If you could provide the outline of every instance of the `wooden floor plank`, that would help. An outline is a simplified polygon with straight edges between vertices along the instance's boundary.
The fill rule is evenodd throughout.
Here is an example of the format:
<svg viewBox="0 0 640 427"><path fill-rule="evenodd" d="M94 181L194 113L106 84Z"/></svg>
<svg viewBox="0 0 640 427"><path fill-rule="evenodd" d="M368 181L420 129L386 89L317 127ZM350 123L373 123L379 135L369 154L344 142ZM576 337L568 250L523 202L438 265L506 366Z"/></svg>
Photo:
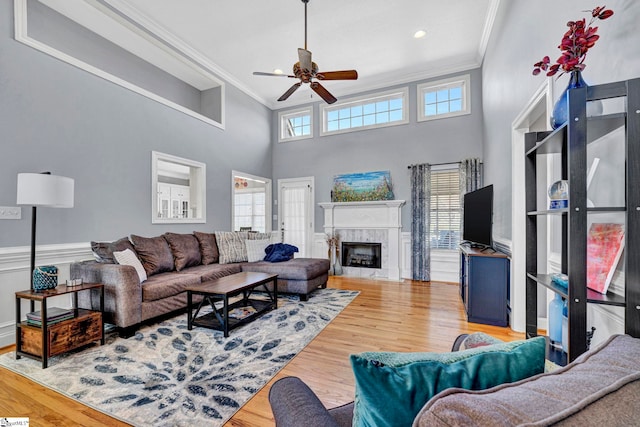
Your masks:
<svg viewBox="0 0 640 427"><path fill-rule="evenodd" d="M366 351L425 351L444 352L449 350L456 336L460 334L481 331L506 341L523 338L523 334L514 332L507 328L467 323L457 284L431 282L374 280L332 276L327 287L360 291L360 295L298 355L287 365L228 422L226 426L273 426L274 422L268 401L268 391L273 382L285 376L299 376L313 389L328 408L353 401L354 382L349 361L350 354ZM29 417L32 426L124 426L128 425L4 369L0 368L2 383L0 390L0 417ZM6 347L1 352L13 351L14 347Z"/></svg>

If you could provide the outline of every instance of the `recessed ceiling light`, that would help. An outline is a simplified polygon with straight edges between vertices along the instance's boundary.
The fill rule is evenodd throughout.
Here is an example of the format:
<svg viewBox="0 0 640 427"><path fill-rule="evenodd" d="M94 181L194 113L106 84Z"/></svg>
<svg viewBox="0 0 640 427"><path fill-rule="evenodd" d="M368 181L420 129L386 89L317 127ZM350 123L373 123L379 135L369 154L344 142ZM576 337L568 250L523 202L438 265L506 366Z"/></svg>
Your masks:
<svg viewBox="0 0 640 427"><path fill-rule="evenodd" d="M283 71L280 69L274 69L273 72L275 74L283 74Z"/></svg>
<svg viewBox="0 0 640 427"><path fill-rule="evenodd" d="M419 30L414 33L413 37L417 39L424 37L426 35L426 31L424 30Z"/></svg>

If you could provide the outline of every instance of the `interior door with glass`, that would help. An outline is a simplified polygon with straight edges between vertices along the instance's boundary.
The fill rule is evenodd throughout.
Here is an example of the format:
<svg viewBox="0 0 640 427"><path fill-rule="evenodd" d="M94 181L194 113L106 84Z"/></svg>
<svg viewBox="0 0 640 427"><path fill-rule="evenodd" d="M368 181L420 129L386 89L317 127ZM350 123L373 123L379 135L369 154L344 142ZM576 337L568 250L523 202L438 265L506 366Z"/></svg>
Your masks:
<svg viewBox="0 0 640 427"><path fill-rule="evenodd" d="M312 238L314 229L313 212L314 201L313 188L313 177L302 177L304 178L282 179L278 180L278 215L281 234L284 242L298 247L299 251L295 256L298 257L312 257Z"/></svg>

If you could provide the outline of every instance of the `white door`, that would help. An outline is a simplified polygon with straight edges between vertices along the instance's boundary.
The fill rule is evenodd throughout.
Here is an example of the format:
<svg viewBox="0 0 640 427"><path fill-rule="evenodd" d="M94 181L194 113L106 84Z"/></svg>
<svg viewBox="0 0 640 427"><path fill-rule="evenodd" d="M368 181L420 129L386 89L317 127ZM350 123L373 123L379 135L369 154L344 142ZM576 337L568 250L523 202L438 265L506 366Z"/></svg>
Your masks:
<svg viewBox="0 0 640 427"><path fill-rule="evenodd" d="M299 250L295 257L312 257L312 239L314 227L313 213L314 199L313 187L314 181L313 177L302 177L304 178L282 179L278 180L278 213L279 225L283 242L296 246Z"/></svg>

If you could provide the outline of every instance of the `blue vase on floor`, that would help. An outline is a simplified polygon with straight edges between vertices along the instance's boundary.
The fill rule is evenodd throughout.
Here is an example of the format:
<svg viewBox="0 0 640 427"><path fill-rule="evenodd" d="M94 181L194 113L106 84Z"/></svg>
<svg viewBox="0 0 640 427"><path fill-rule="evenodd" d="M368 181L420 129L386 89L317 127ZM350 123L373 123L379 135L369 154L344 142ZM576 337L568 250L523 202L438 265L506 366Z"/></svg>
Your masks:
<svg viewBox="0 0 640 427"><path fill-rule="evenodd" d="M548 309L548 335L550 340L555 344L562 344L562 321L563 301L561 295L555 292L555 297L550 301Z"/></svg>

